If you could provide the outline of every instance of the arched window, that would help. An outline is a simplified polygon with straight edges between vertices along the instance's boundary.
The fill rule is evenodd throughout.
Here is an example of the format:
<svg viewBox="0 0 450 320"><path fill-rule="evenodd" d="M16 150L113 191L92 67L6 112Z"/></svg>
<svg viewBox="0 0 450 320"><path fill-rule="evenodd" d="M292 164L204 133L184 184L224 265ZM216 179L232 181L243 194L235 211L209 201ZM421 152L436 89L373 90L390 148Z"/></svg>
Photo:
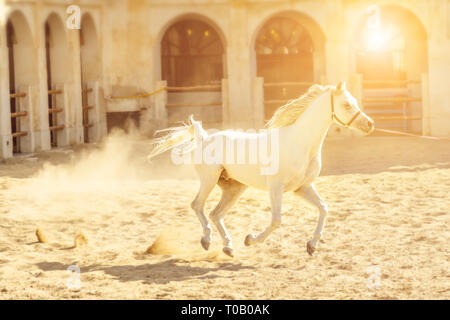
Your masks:
<svg viewBox="0 0 450 320"><path fill-rule="evenodd" d="M84 131L84 143L95 141L95 132L99 129L94 126L95 119L95 110L90 109L95 107L89 104L89 97L93 96L88 87L89 82L99 81L101 74L101 64L98 45L98 38L94 22L92 18L89 14L85 14L82 18L80 32L80 51L81 79L83 115L82 119Z"/></svg>
<svg viewBox="0 0 450 320"><path fill-rule="evenodd" d="M355 31L356 43L354 47L356 59L356 72L363 76L363 108L375 121L378 127L393 130L399 130L417 133L422 133L422 105L420 101L408 101L409 98L420 98L422 92L421 82L422 74L427 72L428 66L428 60L427 37L425 29L419 19L410 10L394 5L381 5L368 8ZM393 101L392 97L398 99Z"/></svg>
<svg viewBox="0 0 450 320"><path fill-rule="evenodd" d="M382 30L372 31L375 32L382 32L382 34L376 35L370 35L372 32L367 24L359 36L357 51L357 72L363 74L365 80L406 80L405 54L406 46L406 42L405 37L401 29L397 26L391 23L387 23Z"/></svg>
<svg viewBox="0 0 450 320"><path fill-rule="evenodd" d="M29 116L32 112L30 105L26 103L27 96L27 87L38 84L35 56L35 50L33 37L26 18L20 11L13 11L9 16L6 22L6 43L8 51L9 77L10 101L11 125L11 133L13 137L13 146L12 144L13 153L28 152L34 151L32 145L32 128L30 128Z"/></svg>
<svg viewBox="0 0 450 320"><path fill-rule="evenodd" d="M295 20L289 18L280 17L272 19L265 24L258 36L256 42L256 53L259 55L282 55L305 56L311 55L313 48L313 43L310 35L306 29L299 23Z"/></svg>
<svg viewBox="0 0 450 320"><path fill-rule="evenodd" d="M14 49L15 44L17 44L14 28L12 23L9 19L6 26L7 36L8 57L9 65L9 80L10 94L14 94L16 91L15 70ZM12 133L20 131L19 130L18 126L19 124L16 118L11 118L11 129ZM16 98L12 98L10 101L10 111L13 115L16 111ZM13 138L13 152L15 153L19 151L18 138Z"/></svg>
<svg viewBox="0 0 450 320"><path fill-rule="evenodd" d="M49 92L48 100L49 106L49 117L50 141L52 147L61 146L68 143L66 133L65 114L66 110L63 104L63 96L58 87L61 86L69 80L70 76L68 58L69 54L64 24L57 14L51 13L45 23L45 43L46 55L47 77L47 84Z"/></svg>
<svg viewBox="0 0 450 320"><path fill-rule="evenodd" d="M265 116L266 119L270 118L275 110L281 105L291 99L296 98L300 95L308 88L310 84L286 85L280 85L287 82L300 83L306 82L311 83L315 81L314 62L314 44L312 36L306 27L298 20L292 17L283 16L279 16L271 19L263 26L257 36L255 43L255 48L257 63L257 76L264 78Z"/></svg>
<svg viewBox="0 0 450 320"><path fill-rule="evenodd" d="M210 84L219 84L223 77L223 62L224 48L220 38L216 31L211 26L204 22L190 19L177 22L168 29L164 35L161 45L162 65L162 79L167 81L169 86L186 86Z"/></svg>

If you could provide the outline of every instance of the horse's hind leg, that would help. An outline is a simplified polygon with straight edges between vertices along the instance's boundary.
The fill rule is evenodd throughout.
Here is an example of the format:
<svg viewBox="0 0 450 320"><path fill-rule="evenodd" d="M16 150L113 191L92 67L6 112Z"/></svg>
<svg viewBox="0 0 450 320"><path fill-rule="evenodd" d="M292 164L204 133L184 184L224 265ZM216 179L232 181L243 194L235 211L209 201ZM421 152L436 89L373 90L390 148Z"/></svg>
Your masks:
<svg viewBox="0 0 450 320"><path fill-rule="evenodd" d="M223 249L224 253L232 257L233 255L232 241L224 224L223 217L231 207L235 204L238 199L247 188L247 186L235 180L231 179L225 179L221 177L218 183L222 190L222 195L220 201L214 209L210 214L210 218L214 223L223 241L224 247Z"/></svg>
<svg viewBox="0 0 450 320"><path fill-rule="evenodd" d="M214 187L217 184L221 171L220 167L215 171L212 167L209 171L208 169L203 170L197 169L200 179L200 188L196 197L191 204L192 209L194 210L198 217L203 228L203 236L201 239L201 243L204 249L208 250L210 245L211 239L211 227L208 222L204 214L204 206L207 198Z"/></svg>

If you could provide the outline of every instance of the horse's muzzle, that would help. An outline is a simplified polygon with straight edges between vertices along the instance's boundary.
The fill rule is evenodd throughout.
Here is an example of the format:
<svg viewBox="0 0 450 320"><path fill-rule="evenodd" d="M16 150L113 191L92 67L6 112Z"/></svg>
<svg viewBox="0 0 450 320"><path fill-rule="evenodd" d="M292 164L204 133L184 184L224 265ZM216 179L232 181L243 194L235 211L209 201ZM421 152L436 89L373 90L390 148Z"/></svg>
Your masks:
<svg viewBox="0 0 450 320"><path fill-rule="evenodd" d="M365 114L362 111L361 113L356 120L354 124L355 129L357 129L363 133L367 135L370 135L375 129L375 124L373 120Z"/></svg>
<svg viewBox="0 0 450 320"><path fill-rule="evenodd" d="M369 129L367 133L369 136L375 129L375 124L373 120L369 119L368 122L368 127Z"/></svg>

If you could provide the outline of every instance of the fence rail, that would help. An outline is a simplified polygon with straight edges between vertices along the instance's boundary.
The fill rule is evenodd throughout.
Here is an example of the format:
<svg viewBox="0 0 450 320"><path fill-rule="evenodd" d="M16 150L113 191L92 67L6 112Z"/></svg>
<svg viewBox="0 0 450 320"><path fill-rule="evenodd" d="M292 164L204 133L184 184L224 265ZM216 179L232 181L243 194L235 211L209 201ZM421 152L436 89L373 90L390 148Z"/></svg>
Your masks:
<svg viewBox="0 0 450 320"><path fill-rule="evenodd" d="M414 130L417 123L413 125L414 121L422 121L422 130L424 130L423 125L424 118L422 115L424 111L419 115L413 113L415 105L411 103L422 103L422 110L425 110L427 102L427 95L426 91L427 85L426 75L422 75L421 79L403 80L365 80L361 77L359 81L361 91L360 100L364 109L375 121L380 123L382 128L384 124L388 128L401 125L404 131ZM421 93L419 97L412 97L404 90L408 90L408 85L421 85ZM378 96L363 97L364 90L367 90L366 94L372 92L375 88ZM402 93L391 95L396 90L402 90Z"/></svg>
<svg viewBox="0 0 450 320"><path fill-rule="evenodd" d="M162 87L154 91L146 93L138 94L127 96L111 96L107 98L111 100L122 99L136 99L149 97L160 93L164 91L171 92L185 92L208 91L222 91L222 85L220 84L218 85L199 85L195 86L177 87L167 87L169 86Z"/></svg>
<svg viewBox="0 0 450 320"><path fill-rule="evenodd" d="M384 104L380 104L378 105L364 105L364 109L366 112L370 112L374 110L376 111L383 110L381 111L392 110L399 110L403 108L404 107L400 104L388 104L382 105ZM406 107L408 107L407 105Z"/></svg>
<svg viewBox="0 0 450 320"><path fill-rule="evenodd" d="M371 117L373 120L380 121L389 121L406 120L404 121L411 120L422 120L422 117L406 116L381 116L371 115Z"/></svg>
<svg viewBox="0 0 450 320"><path fill-rule="evenodd" d="M222 91L222 84L218 85L202 85L183 87L166 87L167 92L189 92L206 91L204 90L213 91ZM213 101L215 102L187 103L167 103L165 108L175 108L196 107L221 107L223 103L222 101Z"/></svg>
<svg viewBox="0 0 450 320"><path fill-rule="evenodd" d="M64 110L61 108L49 108L48 111L49 114L62 112Z"/></svg>
<svg viewBox="0 0 450 320"><path fill-rule="evenodd" d="M383 85L390 86L401 85L416 84L420 84L421 82L421 80L363 80L363 85Z"/></svg>
<svg viewBox="0 0 450 320"><path fill-rule="evenodd" d="M56 95L61 94L64 92L61 90L48 90L48 95Z"/></svg>
<svg viewBox="0 0 450 320"><path fill-rule="evenodd" d="M12 130L11 131L11 135L13 139L26 136L28 135L28 131L20 131L20 129L21 123L20 118L28 116L28 112L26 111L17 111L17 101L13 101L15 106L13 110L10 114ZM14 99L27 97L27 93L23 92L19 92L15 93L11 93L9 96L12 103L13 98ZM16 141L13 145L13 152L19 152L20 148L19 143L16 139Z"/></svg>
<svg viewBox="0 0 450 320"><path fill-rule="evenodd" d="M18 98L22 97L26 97L27 94L25 93L14 93L10 94L10 99Z"/></svg>
<svg viewBox="0 0 450 320"><path fill-rule="evenodd" d="M364 103L386 103L393 102L391 103L398 102L421 102L423 98L419 97L388 97L386 98L363 98L362 101Z"/></svg>
<svg viewBox="0 0 450 320"><path fill-rule="evenodd" d="M17 112L11 113L11 118L13 118L24 117L28 115L28 112L27 111L23 111L21 112Z"/></svg>
<svg viewBox="0 0 450 320"><path fill-rule="evenodd" d="M55 126L50 126L49 129L51 131L56 131L63 130L65 127L65 125L53 125Z"/></svg>
<svg viewBox="0 0 450 320"><path fill-rule="evenodd" d="M14 138L26 136L28 135L28 131L23 131L19 132L16 132L12 133L12 137Z"/></svg>
<svg viewBox="0 0 450 320"><path fill-rule="evenodd" d="M222 91L222 86L220 85L197 85L197 86L177 87L168 87L166 88L168 92L188 92L193 91L212 90Z"/></svg>
<svg viewBox="0 0 450 320"><path fill-rule="evenodd" d="M180 103L166 104L167 109L168 108L187 107L211 107L222 106L222 102L220 101L216 102L206 103Z"/></svg>
<svg viewBox="0 0 450 320"><path fill-rule="evenodd" d="M271 83L264 83L264 87L272 87L289 86L310 86L314 84L314 82L275 82Z"/></svg>
<svg viewBox="0 0 450 320"><path fill-rule="evenodd" d="M267 104L278 104L283 105L287 103L293 99L288 99L280 100L274 99L272 100L265 100L264 103Z"/></svg>

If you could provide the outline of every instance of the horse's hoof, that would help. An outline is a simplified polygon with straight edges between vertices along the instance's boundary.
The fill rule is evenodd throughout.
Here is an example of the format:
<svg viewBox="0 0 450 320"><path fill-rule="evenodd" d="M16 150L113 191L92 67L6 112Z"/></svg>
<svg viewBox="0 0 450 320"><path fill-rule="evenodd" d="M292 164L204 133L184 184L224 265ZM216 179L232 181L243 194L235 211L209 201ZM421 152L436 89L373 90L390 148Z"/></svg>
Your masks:
<svg viewBox="0 0 450 320"><path fill-rule="evenodd" d="M206 249L206 252L209 248L210 244L210 238L206 236L205 236L201 238L201 244L205 251Z"/></svg>
<svg viewBox="0 0 450 320"><path fill-rule="evenodd" d="M253 241L255 237L251 234L250 234L248 235L247 235L244 242L245 246L249 246L253 244Z"/></svg>
<svg viewBox="0 0 450 320"><path fill-rule="evenodd" d="M231 247L224 247L223 250L223 252L227 255L231 257L234 257L233 250Z"/></svg>
<svg viewBox="0 0 450 320"><path fill-rule="evenodd" d="M311 245L310 241L308 241L307 244L307 251L310 256L312 256L316 249L315 247Z"/></svg>

